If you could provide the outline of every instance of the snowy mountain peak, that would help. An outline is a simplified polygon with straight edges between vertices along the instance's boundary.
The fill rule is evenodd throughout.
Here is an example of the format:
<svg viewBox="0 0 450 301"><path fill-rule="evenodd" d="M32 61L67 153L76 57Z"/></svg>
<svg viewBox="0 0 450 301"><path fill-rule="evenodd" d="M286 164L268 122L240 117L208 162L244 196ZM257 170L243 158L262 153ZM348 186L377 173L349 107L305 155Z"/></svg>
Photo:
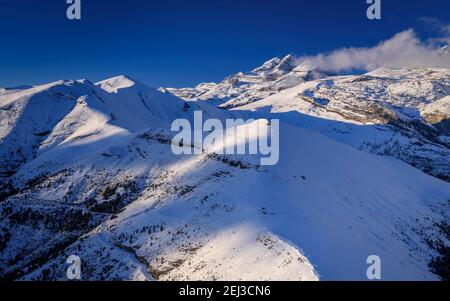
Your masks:
<svg viewBox="0 0 450 301"><path fill-rule="evenodd" d="M288 54L281 60L276 69L288 71L290 71L296 67L296 59L290 54Z"/></svg>
<svg viewBox="0 0 450 301"><path fill-rule="evenodd" d="M96 84L106 91L110 93L116 93L121 89L128 88L136 85L138 82L130 77L125 75L121 75L114 77L99 82Z"/></svg>
<svg viewBox="0 0 450 301"><path fill-rule="evenodd" d="M274 68L280 63L281 59L277 57L276 57L267 61L262 65L252 70L252 72L257 73L258 73L273 69Z"/></svg>
<svg viewBox="0 0 450 301"><path fill-rule="evenodd" d="M290 71L296 67L296 59L290 54L287 55L280 59L280 58L276 57L266 62L261 66L252 70L251 73L257 74L262 76L266 76L270 74L274 74L283 75Z"/></svg>

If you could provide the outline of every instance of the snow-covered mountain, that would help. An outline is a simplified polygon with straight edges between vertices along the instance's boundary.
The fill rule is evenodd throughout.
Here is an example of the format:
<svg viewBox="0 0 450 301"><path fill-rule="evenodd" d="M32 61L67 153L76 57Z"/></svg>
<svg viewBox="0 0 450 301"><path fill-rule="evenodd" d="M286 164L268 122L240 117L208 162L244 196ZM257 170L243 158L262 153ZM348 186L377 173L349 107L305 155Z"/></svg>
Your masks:
<svg viewBox="0 0 450 301"><path fill-rule="evenodd" d="M239 106L257 101L274 94L282 90L312 79L323 77L329 75L315 69L307 62L298 64L296 59L292 55L288 55L282 58L274 58L266 62L261 66L247 73L240 72L226 78L221 83L202 83L193 88L183 88L179 89L171 88L159 88L163 92L169 92L183 99L190 101L207 101L220 107L226 109Z"/></svg>
<svg viewBox="0 0 450 301"><path fill-rule="evenodd" d="M197 88L193 88L189 94L183 94L184 89L165 89L188 101L204 100L219 107L242 111L243 116L252 116L257 112L259 117L275 117L292 124L317 131L331 138L362 150L379 155L390 155L442 179L450 181L449 142L450 131L448 123L448 96L450 92L450 70L442 68L390 69L379 69L362 75L342 76L330 76L314 69L310 61L303 61L294 68L295 61L290 55L283 59L273 59L248 74L240 73L230 77L240 84L230 93L217 94L217 90L230 92L224 88L226 80L214 86L209 83L210 91L204 85L200 95L192 96ZM292 62L281 77L266 78L263 74L282 73L268 70L278 70L277 62L291 60ZM250 84L247 77L260 74L254 83Z"/></svg>
<svg viewBox="0 0 450 301"><path fill-rule="evenodd" d="M230 78L227 91L225 83L207 84L175 94L193 95L202 88L204 92L185 101L168 93L162 93L123 75L95 84L85 80L59 82L29 88L0 91L0 279L66 279L67 259L71 254L81 257L83 280L319 280L366 279L367 257L376 254L382 259L382 279L433 280L445 277L445 267L448 261L450 184L390 156L376 156L374 149L361 147L366 141L389 148L386 144L391 139L404 143L398 150L408 149L432 163L433 172L446 175L449 160L446 134L448 107L448 69L397 71L381 70L362 76L334 77L323 79L324 74L301 73L293 57L269 61L249 74L239 74ZM274 166L260 166L258 155L223 155L216 153L177 156L171 152L172 136L170 122L181 117L191 120L196 110L202 110L205 116L223 119L231 117L279 117L281 121L280 136L280 162ZM214 106L231 101L240 104L232 110L221 110ZM254 130L258 126L272 127L265 120L256 120L249 127Z"/></svg>
<svg viewBox="0 0 450 301"><path fill-rule="evenodd" d="M152 127L159 128L168 128L174 119L189 116L196 110L203 110L207 115L210 110L219 111L206 104L189 104L169 94L163 94L154 89L147 87L124 76L120 76L98 83L97 85L86 80L70 81L61 81L24 90L13 90L1 94L0 127L0 184L2 178L7 178L12 175L25 163L34 159L52 148L70 143L87 143L111 137L117 137ZM216 112L214 116L220 115Z"/></svg>

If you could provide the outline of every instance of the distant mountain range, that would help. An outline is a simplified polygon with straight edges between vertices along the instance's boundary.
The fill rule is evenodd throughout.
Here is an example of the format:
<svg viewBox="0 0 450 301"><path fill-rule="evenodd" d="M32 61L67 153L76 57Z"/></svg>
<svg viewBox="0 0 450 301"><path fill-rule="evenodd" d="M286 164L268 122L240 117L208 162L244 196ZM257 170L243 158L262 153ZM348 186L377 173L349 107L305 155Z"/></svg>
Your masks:
<svg viewBox="0 0 450 301"><path fill-rule="evenodd" d="M438 68L396 69L380 69L361 75L333 76L314 69L308 61L296 65L296 60L290 55L281 59L275 57L249 73L241 73L228 77L220 83L203 83L194 88L163 88L159 90L169 92L188 101L204 101L222 108L240 112L246 116L257 114L263 117L276 117L287 123L313 130L358 149L381 155L392 156L420 169L425 172L445 180L450 181L450 139L450 69Z"/></svg>

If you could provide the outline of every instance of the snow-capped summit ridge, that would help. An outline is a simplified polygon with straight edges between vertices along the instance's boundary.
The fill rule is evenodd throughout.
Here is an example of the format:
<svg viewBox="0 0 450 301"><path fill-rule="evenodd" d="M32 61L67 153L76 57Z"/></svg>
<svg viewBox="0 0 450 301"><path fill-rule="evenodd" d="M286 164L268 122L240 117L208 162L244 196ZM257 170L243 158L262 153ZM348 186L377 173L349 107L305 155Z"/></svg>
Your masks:
<svg viewBox="0 0 450 301"><path fill-rule="evenodd" d="M112 93L117 93L119 89L127 88L131 87L137 84L137 81L136 81L130 77L125 75L119 75L99 82L96 84L106 91Z"/></svg>
<svg viewBox="0 0 450 301"><path fill-rule="evenodd" d="M280 73L286 73L290 71L295 68L297 63L296 60L292 54L289 54L280 59L280 58L276 57L271 59L265 62L263 65L252 70L250 73L258 74L264 76L275 72ZM242 73L237 73L240 74L244 74Z"/></svg>
<svg viewBox="0 0 450 301"><path fill-rule="evenodd" d="M259 100L276 93L278 90L290 87L293 82L304 81L304 78L294 81L290 78L285 82L277 83L285 76L289 75L293 69L297 66L298 61L291 53L281 58L276 57L267 61L262 65L248 72L239 72L229 76L219 83L202 83L193 88L160 88L160 91L169 92L185 100L192 101L202 101L206 100L211 101L216 105L220 105L221 108L227 108L245 104Z"/></svg>
<svg viewBox="0 0 450 301"><path fill-rule="evenodd" d="M263 65L256 68L251 71L255 73L267 70L267 69L271 69L278 65L281 60L280 58L276 57L265 62Z"/></svg>

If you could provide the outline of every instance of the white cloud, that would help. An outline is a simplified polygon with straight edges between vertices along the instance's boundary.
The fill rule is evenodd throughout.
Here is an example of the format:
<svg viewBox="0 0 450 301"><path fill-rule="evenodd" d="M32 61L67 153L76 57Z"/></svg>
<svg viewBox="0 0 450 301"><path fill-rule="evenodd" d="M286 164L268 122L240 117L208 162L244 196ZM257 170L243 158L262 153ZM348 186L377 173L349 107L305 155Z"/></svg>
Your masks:
<svg viewBox="0 0 450 301"><path fill-rule="evenodd" d="M326 71L336 72L354 69L371 70L381 67L399 68L418 67L450 67L450 55L440 51L442 46L435 45L438 40L430 41L425 43L420 40L412 29L397 33L393 38L382 42L376 46L371 48L346 48L337 50L330 53L315 55L317 56L303 57L299 58L300 62L308 62L313 67ZM449 35L439 38L439 42L446 42L450 41L450 32Z"/></svg>

